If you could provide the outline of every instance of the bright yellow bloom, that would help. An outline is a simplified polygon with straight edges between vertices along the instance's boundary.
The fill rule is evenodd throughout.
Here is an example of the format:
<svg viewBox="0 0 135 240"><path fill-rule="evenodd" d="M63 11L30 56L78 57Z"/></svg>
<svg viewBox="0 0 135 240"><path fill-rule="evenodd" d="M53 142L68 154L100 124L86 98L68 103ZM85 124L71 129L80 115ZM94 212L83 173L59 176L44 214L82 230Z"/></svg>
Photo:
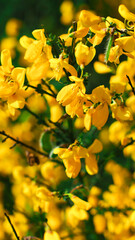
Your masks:
<svg viewBox="0 0 135 240"><path fill-rule="evenodd" d="M119 121L132 121L133 119L132 112L131 114L131 109L129 107L121 105L120 106L116 104L118 103L115 102L111 104L112 116L112 117L117 119Z"/></svg>
<svg viewBox="0 0 135 240"><path fill-rule="evenodd" d="M99 234L103 233L105 231L106 225L106 220L104 216L99 214L98 214L94 216L93 219L94 224L95 228L95 231Z"/></svg>
<svg viewBox="0 0 135 240"><path fill-rule="evenodd" d="M98 16L93 13L92 11L82 10L80 14L79 19L84 27L90 27L94 25L99 23L100 21L101 23L101 17Z"/></svg>
<svg viewBox="0 0 135 240"><path fill-rule="evenodd" d="M89 210L91 208L91 204L90 203L83 200L76 196L72 194L71 194L70 198L75 205L80 208L85 210Z"/></svg>
<svg viewBox="0 0 135 240"><path fill-rule="evenodd" d="M135 38L132 36L124 36L126 37L121 37L116 39L115 42L116 45L120 46L123 50L127 52L131 52L135 50Z"/></svg>
<svg viewBox="0 0 135 240"><path fill-rule="evenodd" d="M59 155L59 156L63 161L64 164L66 168L66 173L69 178L75 178L79 173L81 169L81 158L85 158L86 172L87 170L88 174L93 175L97 173L98 171L98 167L96 158L95 153L100 153L98 152L102 151L102 145L100 141L96 139L95 140L92 144L88 149L84 148L81 146L77 146L73 144L68 147L70 148L56 148L54 151L54 153Z"/></svg>
<svg viewBox="0 0 135 240"><path fill-rule="evenodd" d="M121 16L125 19L130 21L135 22L135 14L134 14L128 10L126 6L122 4L121 4L118 9L119 12Z"/></svg>
<svg viewBox="0 0 135 240"><path fill-rule="evenodd" d="M74 117L76 115L80 117L84 116L83 115L83 111L84 95L86 90L84 85L83 83L83 79L78 78L74 76L70 76L69 78L71 81L75 81L75 83L70 84L62 88L58 94L56 100L64 106L66 106L66 112L72 117Z"/></svg>
<svg viewBox="0 0 135 240"><path fill-rule="evenodd" d="M19 34L19 30L22 24L22 22L20 20L13 18L9 20L6 24L5 30L7 35L12 36L12 37L15 36L15 37Z"/></svg>
<svg viewBox="0 0 135 240"><path fill-rule="evenodd" d="M75 76L77 76L77 72L75 68L71 65L67 63L67 61L63 59L62 55L61 54L59 58L53 58L49 60L50 66L53 70L55 79L58 81L60 80L60 79L64 74L63 68L72 75Z"/></svg>
<svg viewBox="0 0 135 240"><path fill-rule="evenodd" d="M75 55L77 63L81 68L84 68L84 66L88 65L92 60L94 57L96 53L96 51L94 47L93 46L89 47L85 45L81 42L79 43L78 43L75 49Z"/></svg>
<svg viewBox="0 0 135 240"><path fill-rule="evenodd" d="M36 192L36 194L37 198L38 198L42 201L50 201L52 197L52 192L51 192L45 187L39 187Z"/></svg>
<svg viewBox="0 0 135 240"><path fill-rule="evenodd" d="M94 68L97 73L101 74L110 73L111 72L111 68L105 64L101 62L97 61L95 61L94 64Z"/></svg>
<svg viewBox="0 0 135 240"><path fill-rule="evenodd" d="M63 1L60 7L60 11L62 15L60 19L62 23L62 24L67 25L69 25L71 22L73 18L74 10L73 2L68 0L64 1Z"/></svg>
<svg viewBox="0 0 135 240"><path fill-rule="evenodd" d="M46 240L60 240L60 238L57 232L55 231L47 230L46 232L45 230L44 237L43 239Z"/></svg>
<svg viewBox="0 0 135 240"><path fill-rule="evenodd" d="M88 96L88 100L90 100L90 104L88 107L86 103L86 111L87 111L84 118L84 124L86 129L89 130L90 130L91 126L91 124L95 125L98 129L101 129L103 127L107 120L109 115L109 111L108 106L111 102L111 97L109 91L110 90L106 88L102 85L93 90L91 95Z"/></svg>
<svg viewBox="0 0 135 240"><path fill-rule="evenodd" d="M6 49L1 52L1 62L2 66L0 66L0 98L2 98L6 99L8 103L9 109L12 115L14 115L15 111L14 109L19 108L23 108L25 101L24 96L25 98L25 91L23 87L25 75L25 69L20 67L16 68L12 65L12 62L9 50Z"/></svg>
<svg viewBox="0 0 135 240"><path fill-rule="evenodd" d="M112 23L116 24L116 28L120 30L124 30L125 28L125 26L123 22L115 18L113 18L109 16L106 18L106 23L105 21L107 29L110 25L110 23Z"/></svg>
<svg viewBox="0 0 135 240"><path fill-rule="evenodd" d="M46 61L47 60L51 58L52 58L51 50L51 46L47 45L46 43L46 39L44 33L44 29L37 29L32 32L32 34L35 38L35 39L24 36L20 38L20 43L26 50L24 57L24 59L30 62L34 62L43 52L46 57Z"/></svg>

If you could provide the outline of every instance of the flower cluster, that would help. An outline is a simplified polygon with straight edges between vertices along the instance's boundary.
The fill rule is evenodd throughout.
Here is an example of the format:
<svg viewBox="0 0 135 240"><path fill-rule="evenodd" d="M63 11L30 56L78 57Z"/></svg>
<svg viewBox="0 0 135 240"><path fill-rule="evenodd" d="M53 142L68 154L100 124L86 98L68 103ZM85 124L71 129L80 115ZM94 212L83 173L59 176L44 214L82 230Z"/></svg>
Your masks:
<svg viewBox="0 0 135 240"><path fill-rule="evenodd" d="M16 37L22 22L12 19L6 24L6 32L12 39L1 41L0 94L0 135L1 139L0 172L0 181L1 185L0 192L0 222L1 226L0 240L7 238L14 239L14 234L17 239L32 240L32 239L57 240L67 239L80 240L91 239L96 240L100 239L115 240L133 240L135 228L135 171L134 167L135 155L135 57L135 14L129 11L125 5L121 4L117 10L124 21L109 16L104 18L89 10L82 10L76 15L76 19L69 28L67 32L57 37L47 33L45 29L37 29L32 32L32 37L22 36L18 43ZM75 10L72 1L64 1L60 7L61 15L61 22L66 25L72 22ZM93 72L89 72L93 65L95 71L94 75L99 74L107 74L108 82L103 81L98 84L95 77L93 82L92 78ZM23 67L16 67L12 65L12 60L15 56L15 46L20 53L19 61ZM105 44L105 53L99 53L98 46ZM3 49L4 42L9 46Z"/></svg>

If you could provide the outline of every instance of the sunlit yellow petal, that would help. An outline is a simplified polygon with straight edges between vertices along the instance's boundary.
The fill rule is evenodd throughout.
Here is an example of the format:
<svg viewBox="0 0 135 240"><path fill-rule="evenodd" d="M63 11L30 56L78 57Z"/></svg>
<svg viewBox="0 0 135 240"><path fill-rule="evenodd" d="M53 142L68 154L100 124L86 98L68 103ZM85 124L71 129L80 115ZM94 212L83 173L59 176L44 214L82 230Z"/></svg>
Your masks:
<svg viewBox="0 0 135 240"><path fill-rule="evenodd" d="M100 105L97 107L95 112L93 113L92 118L92 124L94 125L99 129L100 129L104 126L107 121L109 114L108 106L107 103L103 103L105 104Z"/></svg>
<svg viewBox="0 0 135 240"><path fill-rule="evenodd" d="M78 175L81 169L81 165L80 158L78 157L70 158L72 157L65 159L63 159L63 162L66 168L66 173L69 178L76 178Z"/></svg>
<svg viewBox="0 0 135 240"><path fill-rule="evenodd" d="M88 148L88 152L93 153L98 153L102 151L103 147L101 142L97 139L95 139L91 146Z"/></svg>
<svg viewBox="0 0 135 240"><path fill-rule="evenodd" d="M77 72L75 68L71 65L65 62L63 62L63 68L65 68L72 76L76 76L77 78Z"/></svg>
<svg viewBox="0 0 135 240"><path fill-rule="evenodd" d="M44 29L37 29L33 31L32 34L37 40L43 40L41 41L45 40Z"/></svg>
<svg viewBox="0 0 135 240"><path fill-rule="evenodd" d="M24 36L21 37L19 41L22 47L26 48L27 49L30 45L31 44L33 43L34 39L28 37L24 35Z"/></svg>
<svg viewBox="0 0 135 240"><path fill-rule="evenodd" d="M122 17L127 20L135 22L135 14L134 14L128 10L126 6L122 4L121 4L118 9L119 12Z"/></svg>
<svg viewBox="0 0 135 240"><path fill-rule="evenodd" d="M7 49L6 49L2 51L1 54L1 63L4 71L8 73L10 73L13 67L11 57L10 51Z"/></svg>
<svg viewBox="0 0 135 240"><path fill-rule="evenodd" d="M101 22L101 17L98 16L93 13L92 11L82 10L80 14L79 19L81 21L83 26L85 27L89 27L100 22Z"/></svg>
<svg viewBox="0 0 135 240"><path fill-rule="evenodd" d="M43 239L46 240L60 240L60 238L57 232L49 230L47 230L46 232L45 230L44 237Z"/></svg>
<svg viewBox="0 0 135 240"><path fill-rule="evenodd" d="M94 68L97 73L102 74L108 73L112 71L111 70L110 67L105 64L101 62L95 61L94 64Z"/></svg>
<svg viewBox="0 0 135 240"><path fill-rule="evenodd" d="M19 88L22 88L24 84L25 74L25 69L20 67L16 68L14 68L11 74L11 78L17 82L19 86Z"/></svg>
<svg viewBox="0 0 135 240"><path fill-rule="evenodd" d="M85 158L85 162L86 170L88 173L88 174L92 175L97 174L98 170L98 167L96 157L94 154L89 154L89 156Z"/></svg>
<svg viewBox="0 0 135 240"><path fill-rule="evenodd" d="M130 52L134 51L135 47L135 40L133 36L125 36L127 37L122 37L115 40L116 45L117 44L123 49L128 52Z"/></svg>
<svg viewBox="0 0 135 240"><path fill-rule="evenodd" d="M25 53L24 59L25 59L30 62L32 62L36 60L40 55L42 51L43 45L44 44L40 41L35 40L32 44L30 44Z"/></svg>
<svg viewBox="0 0 135 240"><path fill-rule="evenodd" d="M70 198L73 202L73 203L79 207L80 208L85 210L89 210L91 208L91 204L90 203L83 200L76 196L72 194Z"/></svg>
<svg viewBox="0 0 135 240"><path fill-rule="evenodd" d="M88 112L85 114L84 121L84 125L87 131L89 131L91 127L91 121L92 121L90 112Z"/></svg>

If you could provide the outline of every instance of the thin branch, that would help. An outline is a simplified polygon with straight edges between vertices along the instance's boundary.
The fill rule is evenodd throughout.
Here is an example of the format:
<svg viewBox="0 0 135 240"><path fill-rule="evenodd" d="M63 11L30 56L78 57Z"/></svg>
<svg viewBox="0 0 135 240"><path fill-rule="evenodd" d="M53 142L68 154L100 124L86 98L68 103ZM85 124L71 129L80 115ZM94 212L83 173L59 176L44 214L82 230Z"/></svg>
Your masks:
<svg viewBox="0 0 135 240"><path fill-rule="evenodd" d="M43 80L41 81L43 81L43 85L46 85L48 88L52 93L55 98L56 98L57 95L56 94L52 89L48 83L47 85L47 82Z"/></svg>
<svg viewBox="0 0 135 240"><path fill-rule="evenodd" d="M43 124L43 125L48 127L50 128L49 124L43 119L42 118L32 111L25 105L24 109L26 110L31 114L37 119L39 124ZM65 134L60 136L63 138L64 141L66 137L70 138L71 137L67 135L67 131L63 128L61 124L57 122L54 122L49 119L48 121L60 130L62 134ZM50 129L50 131L54 132L57 136L57 133L55 129L53 128Z"/></svg>
<svg viewBox="0 0 135 240"><path fill-rule="evenodd" d="M133 94L135 95L135 88L134 88L128 75L126 75L126 76L128 80L128 82L132 89Z"/></svg>
<svg viewBox="0 0 135 240"><path fill-rule="evenodd" d="M55 94L52 94L44 90L40 87L38 86L36 87L29 84L25 86L35 89L36 91L37 92L41 94L46 94L53 97L53 98L57 97L53 95Z"/></svg>
<svg viewBox="0 0 135 240"><path fill-rule="evenodd" d="M17 240L21 240L20 239L11 221L8 215L6 214L8 213L4 213L4 214L8 221L14 233Z"/></svg>
<svg viewBox="0 0 135 240"><path fill-rule="evenodd" d="M0 134L6 137L7 138L8 138L14 141L15 142L17 143L15 144L19 144L27 148L28 149L30 149L35 152L41 155L48 157L49 156L45 153L38 150L33 147L28 145L25 143L24 143L17 139L5 133L5 131L0 131Z"/></svg>
<svg viewBox="0 0 135 240"><path fill-rule="evenodd" d="M35 113L28 108L27 105L25 105L24 110L28 111L28 112L36 118L39 122L39 123L44 125L48 127L50 127L44 119L40 118L40 116Z"/></svg>

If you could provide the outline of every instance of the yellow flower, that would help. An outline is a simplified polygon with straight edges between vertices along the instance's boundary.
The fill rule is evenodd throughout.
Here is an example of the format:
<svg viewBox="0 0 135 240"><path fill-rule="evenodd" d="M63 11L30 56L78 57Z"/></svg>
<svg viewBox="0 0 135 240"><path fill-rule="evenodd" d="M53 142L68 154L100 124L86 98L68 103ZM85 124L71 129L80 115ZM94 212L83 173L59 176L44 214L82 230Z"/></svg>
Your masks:
<svg viewBox="0 0 135 240"><path fill-rule="evenodd" d="M20 20L13 18L9 20L6 24L5 30L7 35L12 36L12 37L15 36L15 37L19 34L19 30L22 24L22 22Z"/></svg>
<svg viewBox="0 0 135 240"><path fill-rule="evenodd" d="M60 79L64 74L63 68L72 75L75 76L77 76L77 72L75 68L71 65L67 63L67 61L63 59L62 55L61 54L59 58L53 58L49 60L50 66L53 70L55 79L58 81L60 80Z"/></svg>
<svg viewBox="0 0 135 240"><path fill-rule="evenodd" d="M57 232L55 231L47 230L46 232L45 230L44 237L43 239L46 240L60 240L60 238Z"/></svg>
<svg viewBox="0 0 135 240"><path fill-rule="evenodd" d="M109 16L106 18L106 23L105 21L107 29L109 26L110 28L110 23L112 23L116 24L117 29L122 30L123 29L124 31L125 27L124 23L119 20L115 18L113 18Z"/></svg>
<svg viewBox="0 0 135 240"><path fill-rule="evenodd" d="M70 76L69 78L71 81L75 81L75 83L70 84L62 88L58 94L56 100L64 106L66 106L66 112L72 117L74 117L76 115L80 117L84 116L83 115L83 111L84 95L86 90L84 85L83 83L83 79L78 78L74 76Z"/></svg>
<svg viewBox="0 0 135 240"><path fill-rule="evenodd" d="M97 73L101 74L110 73L111 72L111 68L105 64L101 62L97 61L95 61L94 64L94 68Z"/></svg>
<svg viewBox="0 0 135 240"><path fill-rule="evenodd" d="M122 4L121 4L118 9L119 12L121 16L125 19L130 21L135 22L135 14L134 14L128 10L126 6Z"/></svg>
<svg viewBox="0 0 135 240"><path fill-rule="evenodd" d="M72 194L71 194L70 198L73 203L78 207L85 210L89 210L91 208L91 204L90 203L83 200L76 196Z"/></svg>
<svg viewBox="0 0 135 240"><path fill-rule="evenodd" d="M100 21L101 23L101 17L98 16L93 13L92 11L82 10L80 13L79 19L84 27L89 27L99 23Z"/></svg>
<svg viewBox="0 0 135 240"><path fill-rule="evenodd" d="M132 121L133 119L132 112L131 114L131 109L129 107L121 105L120 106L116 104L118 103L115 102L111 104L112 115L114 119L115 118L117 119L115 120L122 121Z"/></svg>
<svg viewBox="0 0 135 240"><path fill-rule="evenodd" d="M98 171L98 167L96 158L95 154L101 152L103 148L102 143L97 139L95 139L93 143L89 147L87 150L87 154L85 160L86 168L86 172L87 170L88 174L93 175L97 173Z"/></svg>
<svg viewBox="0 0 135 240"><path fill-rule="evenodd" d="M124 36L126 37L121 37L116 39L115 41L115 45L116 44L122 48L123 50L127 52L131 52L135 50L135 38L132 36Z"/></svg>
<svg viewBox="0 0 135 240"><path fill-rule="evenodd" d="M96 139L95 140L92 144L88 149L84 148L81 146L76 146L75 143L74 143L67 148L56 148L54 151L55 154L59 154L57 155L62 159L64 164L66 168L66 173L69 178L76 178L79 173L81 169L81 158L85 158L86 172L87 170L88 174L93 175L97 173L98 171L98 167L96 159L95 153L100 153L98 152L102 151L102 145L100 141Z"/></svg>
<svg viewBox="0 0 135 240"><path fill-rule="evenodd" d="M74 11L74 7L72 1L66 0L67 1L63 1L60 7L60 11L62 15L60 19L62 23L63 24L65 25L69 25L71 22L73 18Z"/></svg>
<svg viewBox="0 0 135 240"><path fill-rule="evenodd" d="M34 62L43 52L46 56L47 60L52 57L51 53L46 50L46 47L48 49L52 48L48 45L46 45L46 39L44 33L44 29L37 29L32 32L32 34L35 38L35 39L24 36L20 38L20 43L26 50L24 57L24 59L30 62Z"/></svg>
<svg viewBox="0 0 135 240"><path fill-rule="evenodd" d="M106 220L104 216L99 214L98 214L94 216L93 219L94 224L96 233L100 234L104 232L106 227Z"/></svg>
<svg viewBox="0 0 135 240"><path fill-rule="evenodd" d="M34 62L32 65L33 66L28 67L26 71L26 75L28 80L31 85L36 85L41 82L41 79L45 79L45 78L47 74L47 72L49 68L49 62L46 58L45 54L43 52Z"/></svg>
<svg viewBox="0 0 135 240"><path fill-rule="evenodd" d="M88 65L92 60L94 57L96 53L96 51L94 47L93 46L89 47L85 45L81 42L80 43L79 42L75 48L75 55L78 66L79 64L81 68L84 68L84 66Z"/></svg>
<svg viewBox="0 0 135 240"><path fill-rule="evenodd" d="M74 146L71 150L70 146L69 148L56 148L54 151L55 154L58 154L61 159L63 159L63 162L66 168L66 173L69 178L75 178L79 173L81 168L81 164L80 157L81 157L80 152L80 148L76 146Z"/></svg>
<svg viewBox="0 0 135 240"><path fill-rule="evenodd" d="M88 99L92 102L91 105L92 106L87 106L87 103L86 106L86 111L87 111L84 118L84 124L86 129L89 130L90 130L91 126L91 124L95 125L98 129L101 129L103 127L107 120L109 115L109 112L108 105L111 104L111 97L109 91L110 90L106 88L102 85L93 90L91 95L88 96Z"/></svg>
<svg viewBox="0 0 135 240"><path fill-rule="evenodd" d="M25 103L24 95L25 97L25 92L23 88L25 73L25 69L23 68L14 68L14 65L13 67L12 62L9 50L6 49L1 52L1 62L2 66L0 66L0 96L1 98L5 98L8 102L9 109L12 115L13 113L13 116L15 112L14 111L15 108L23 108L23 107Z"/></svg>
<svg viewBox="0 0 135 240"><path fill-rule="evenodd" d="M52 197L52 192L51 192L45 187L39 187L36 192L36 196L42 201L42 200L45 201L50 201Z"/></svg>

